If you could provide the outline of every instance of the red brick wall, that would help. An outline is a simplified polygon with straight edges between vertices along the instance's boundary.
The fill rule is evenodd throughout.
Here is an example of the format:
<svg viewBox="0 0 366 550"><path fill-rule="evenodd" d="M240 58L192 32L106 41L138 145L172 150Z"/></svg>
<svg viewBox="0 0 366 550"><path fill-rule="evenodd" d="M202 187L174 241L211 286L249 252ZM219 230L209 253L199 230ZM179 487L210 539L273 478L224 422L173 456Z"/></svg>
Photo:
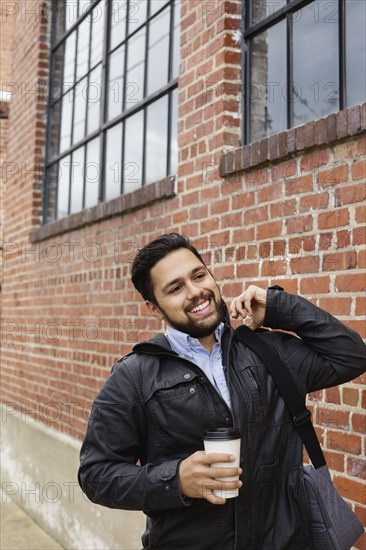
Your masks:
<svg viewBox="0 0 366 550"><path fill-rule="evenodd" d="M227 301L251 282L264 286L278 282L289 292L299 293L333 313L366 338L364 310L365 224L364 198L366 145L364 127L365 111L358 109L359 127L320 138L311 124L298 131L284 135L290 142L294 137L296 147L280 149L281 142L272 139L262 143L265 153L256 146L240 149L240 79L239 2L201 2L182 0L181 75L179 86L179 173L175 197L31 245L28 234L39 224L40 174L15 172L9 180L5 200L6 217L5 232L2 341L2 400L79 439L84 435L88 407L116 359L130 350L132 344L163 328L160 323L150 317L129 280L129 268L137 248L161 233L176 230L189 235L212 267ZM340 489L362 516L366 509L364 485L365 440L366 376L339 387L309 396L318 432ZM44 99L20 94L11 101L9 159L35 169L44 158ZM26 83L27 89L45 78L45 49L48 23L28 18L16 23L13 80ZM244 159L240 171L223 170L219 163L223 153ZM340 125L345 113L326 123ZM28 44L26 59L23 54L25 36Z"/></svg>

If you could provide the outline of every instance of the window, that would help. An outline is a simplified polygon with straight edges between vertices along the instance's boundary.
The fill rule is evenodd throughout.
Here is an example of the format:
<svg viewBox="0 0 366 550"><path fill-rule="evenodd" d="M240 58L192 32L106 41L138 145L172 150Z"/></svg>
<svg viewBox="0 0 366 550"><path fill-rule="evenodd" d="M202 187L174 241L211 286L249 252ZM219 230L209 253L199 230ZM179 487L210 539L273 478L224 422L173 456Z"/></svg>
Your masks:
<svg viewBox="0 0 366 550"><path fill-rule="evenodd" d="M53 19L50 76L50 96L48 110L48 118L44 210L44 223L51 222L95 205L99 202L109 200L175 173L177 168L177 92L179 57L179 28L180 0L61 0L53 2Z"/></svg>
<svg viewBox="0 0 366 550"><path fill-rule="evenodd" d="M245 144L281 131L328 115L346 107L364 102L366 97L366 0L247 0L243 3L245 27L244 36L245 111L244 132Z"/></svg>

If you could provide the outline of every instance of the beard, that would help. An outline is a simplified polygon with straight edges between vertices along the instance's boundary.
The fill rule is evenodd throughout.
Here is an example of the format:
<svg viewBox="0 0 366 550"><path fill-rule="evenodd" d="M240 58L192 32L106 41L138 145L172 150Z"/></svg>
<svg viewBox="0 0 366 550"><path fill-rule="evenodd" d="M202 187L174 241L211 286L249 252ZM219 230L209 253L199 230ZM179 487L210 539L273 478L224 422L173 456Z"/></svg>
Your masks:
<svg viewBox="0 0 366 550"><path fill-rule="evenodd" d="M203 299L211 299L215 307L213 314L210 315L208 319L192 319L188 318L186 322L178 322L170 318L162 308L161 311L167 323L173 328L179 331L187 334L194 338L203 338L212 334L219 324L225 320L226 306L222 298L217 302L213 293L210 292L201 297L191 304L188 309L194 308L196 303Z"/></svg>

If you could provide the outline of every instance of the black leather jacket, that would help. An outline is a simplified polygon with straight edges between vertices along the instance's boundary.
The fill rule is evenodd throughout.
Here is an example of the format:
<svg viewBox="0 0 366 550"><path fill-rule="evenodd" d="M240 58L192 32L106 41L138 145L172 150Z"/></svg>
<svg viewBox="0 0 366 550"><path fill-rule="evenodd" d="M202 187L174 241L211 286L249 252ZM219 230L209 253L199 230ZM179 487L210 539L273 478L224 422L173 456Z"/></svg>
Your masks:
<svg viewBox="0 0 366 550"><path fill-rule="evenodd" d="M91 501L108 507L143 511L147 516L147 528L142 538L144 548L151 550L227 550L306 550L310 549L308 526L308 509L302 474L303 448L285 405L264 365L254 353L237 339L228 322L222 339L223 359L232 401L232 412L198 366L176 354L162 334L148 341L137 344L131 353L116 364L94 403L81 455L79 483ZM332 316L302 298L271 287L268 291L264 326L293 332L301 338L281 332L258 331L259 336L271 344L289 366L300 389L304 394L351 380L365 371L365 347L360 337ZM243 433L241 449L242 486L238 498L228 500L224 506L213 505L204 499L184 499L180 493L178 475L180 461L203 447L202 437L205 431L222 426L235 426Z"/></svg>

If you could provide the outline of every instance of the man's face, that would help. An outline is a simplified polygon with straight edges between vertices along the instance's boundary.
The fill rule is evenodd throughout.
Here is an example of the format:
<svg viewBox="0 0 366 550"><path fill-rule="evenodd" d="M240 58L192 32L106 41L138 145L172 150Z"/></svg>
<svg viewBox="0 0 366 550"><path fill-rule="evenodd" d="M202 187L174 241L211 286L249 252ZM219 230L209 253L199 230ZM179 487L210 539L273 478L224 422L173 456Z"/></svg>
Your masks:
<svg viewBox="0 0 366 550"><path fill-rule="evenodd" d="M156 315L160 311L168 325L196 338L202 338L212 334L220 322L224 321L225 311L220 292L214 279L207 269L190 250L183 248L170 253L156 264L151 270L151 277L155 296L158 306L149 303L150 310Z"/></svg>

